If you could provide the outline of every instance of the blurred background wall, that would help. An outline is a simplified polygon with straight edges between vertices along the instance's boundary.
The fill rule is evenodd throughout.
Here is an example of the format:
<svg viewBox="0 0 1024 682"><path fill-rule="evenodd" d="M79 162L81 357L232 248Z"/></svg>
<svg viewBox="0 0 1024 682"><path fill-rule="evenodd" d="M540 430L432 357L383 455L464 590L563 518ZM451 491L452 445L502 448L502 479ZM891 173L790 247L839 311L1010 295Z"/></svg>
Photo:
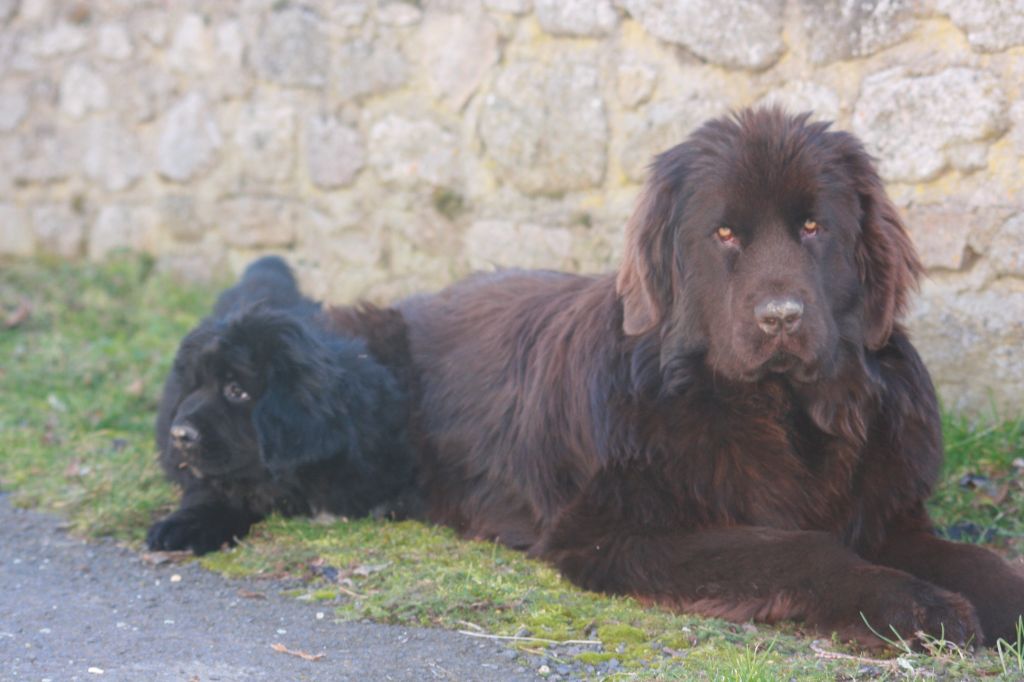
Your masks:
<svg viewBox="0 0 1024 682"><path fill-rule="evenodd" d="M154 254L159 267L192 278L221 277L264 251L286 252L312 294L340 303L361 295L379 300L443 286L473 269L502 264L593 272L616 267L626 220L652 155L676 144L701 121L741 106L771 101L833 121L859 135L873 153L929 270L910 323L949 408L1024 410L1024 17L1023 0L258 0L231 3L176 0L0 0L0 255L101 259L114 248Z"/></svg>

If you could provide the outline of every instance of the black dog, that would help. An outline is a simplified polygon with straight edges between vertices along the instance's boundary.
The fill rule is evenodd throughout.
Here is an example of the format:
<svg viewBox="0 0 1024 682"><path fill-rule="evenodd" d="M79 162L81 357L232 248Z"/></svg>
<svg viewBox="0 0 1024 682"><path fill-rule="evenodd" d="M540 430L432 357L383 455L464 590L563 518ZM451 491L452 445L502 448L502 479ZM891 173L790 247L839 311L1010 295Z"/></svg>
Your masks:
<svg viewBox="0 0 1024 682"><path fill-rule="evenodd" d="M318 304L300 295L291 271L281 258L267 257L250 264L239 283L221 294L212 314L183 340L164 390L155 429L163 469L184 491L180 509L150 528L146 539L150 549L210 552L245 535L252 524L274 511L286 515L311 515L323 512L354 517L374 513L404 514L412 490L413 466L406 431L407 397L393 370L378 361L365 339L368 325L376 343L393 348L406 348L404 324L399 313L372 308L342 309L345 314L323 314ZM356 338L339 327L338 317L348 319L365 338Z"/></svg>

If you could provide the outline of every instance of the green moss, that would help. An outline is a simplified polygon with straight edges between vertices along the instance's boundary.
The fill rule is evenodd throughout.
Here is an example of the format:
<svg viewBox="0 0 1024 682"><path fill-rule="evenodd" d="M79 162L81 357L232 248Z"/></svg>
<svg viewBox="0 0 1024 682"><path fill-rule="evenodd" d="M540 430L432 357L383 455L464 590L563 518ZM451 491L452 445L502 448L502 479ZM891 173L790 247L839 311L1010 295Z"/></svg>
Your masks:
<svg viewBox="0 0 1024 682"><path fill-rule="evenodd" d="M320 589L310 593L309 600L318 602L335 601L338 597L338 592L334 589Z"/></svg>
<svg viewBox="0 0 1024 682"><path fill-rule="evenodd" d="M252 565L239 560L242 554L234 550L230 550L204 555L199 562L206 568L220 573L229 577L244 577L259 573Z"/></svg>
<svg viewBox="0 0 1024 682"><path fill-rule="evenodd" d="M585 664L596 665L610 660L617 657L614 653L598 652L585 652L576 655L576 659Z"/></svg>
<svg viewBox="0 0 1024 682"><path fill-rule="evenodd" d="M593 223L592 215L586 211L578 211L573 214L570 219L570 225L578 225L587 228L592 227Z"/></svg>
<svg viewBox="0 0 1024 682"><path fill-rule="evenodd" d="M613 644L618 643L636 643L645 641L647 637L646 633L639 628L628 625L620 624L611 624L604 627L600 630L601 639L607 643Z"/></svg>
<svg viewBox="0 0 1024 682"><path fill-rule="evenodd" d="M432 201L435 208L439 213L450 220L454 220L464 213L465 209L465 200L461 194L449 188L436 188L432 195Z"/></svg>

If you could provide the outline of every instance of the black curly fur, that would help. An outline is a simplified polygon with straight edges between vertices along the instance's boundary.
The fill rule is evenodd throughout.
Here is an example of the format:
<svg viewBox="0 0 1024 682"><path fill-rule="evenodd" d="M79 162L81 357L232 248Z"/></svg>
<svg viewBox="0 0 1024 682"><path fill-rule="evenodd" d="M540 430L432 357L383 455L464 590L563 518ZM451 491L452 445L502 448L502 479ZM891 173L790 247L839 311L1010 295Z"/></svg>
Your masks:
<svg viewBox="0 0 1024 682"><path fill-rule="evenodd" d="M169 478L184 489L180 509L150 528L146 541L152 550L191 550L198 554L213 551L245 535L251 525L273 511L287 515L308 515L324 512L352 517L375 513L405 515L412 510L413 467L406 428L408 408L405 391L392 369L377 358L362 338L351 337L321 315L320 305L302 296L288 267L280 258L266 257L251 264L238 284L220 295L213 313L183 340L165 386L155 428L161 463ZM199 443L187 448L170 435L173 426L192 428ZM243 402L229 400L225 390L234 381L247 396ZM396 321L389 316L387 334L394 334Z"/></svg>

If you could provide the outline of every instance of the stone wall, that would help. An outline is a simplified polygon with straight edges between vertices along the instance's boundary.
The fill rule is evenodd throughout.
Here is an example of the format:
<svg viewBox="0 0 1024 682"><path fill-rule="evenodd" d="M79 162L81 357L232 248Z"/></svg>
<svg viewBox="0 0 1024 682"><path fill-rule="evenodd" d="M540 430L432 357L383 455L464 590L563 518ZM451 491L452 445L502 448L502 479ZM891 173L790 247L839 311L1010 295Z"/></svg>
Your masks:
<svg viewBox="0 0 1024 682"><path fill-rule="evenodd" d="M771 100L827 118L860 135L878 158L890 192L906 215L929 273L911 323L949 407L976 410L999 404L1010 416L1024 409L1024 64L1023 0L248 0L237 3L146 0L0 0L0 254L99 258L121 246L155 254L161 267L198 278L238 267L266 250L289 253L312 293L338 302L361 296L384 299L441 286L474 269L498 263L594 271L616 266L623 228L651 155L680 141L697 123L736 107Z"/></svg>

